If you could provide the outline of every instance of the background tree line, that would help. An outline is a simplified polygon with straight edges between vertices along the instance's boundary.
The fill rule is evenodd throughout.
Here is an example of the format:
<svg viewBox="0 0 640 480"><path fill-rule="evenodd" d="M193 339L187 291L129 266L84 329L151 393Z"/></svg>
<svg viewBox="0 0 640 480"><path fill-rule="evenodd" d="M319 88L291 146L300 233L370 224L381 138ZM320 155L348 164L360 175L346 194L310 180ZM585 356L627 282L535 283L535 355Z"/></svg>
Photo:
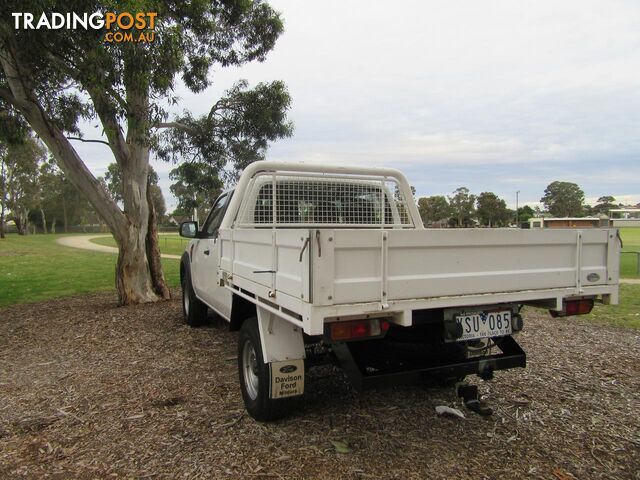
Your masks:
<svg viewBox="0 0 640 480"><path fill-rule="evenodd" d="M418 198L419 211L425 226L471 227L477 225L489 227L503 227L515 224L516 220L516 211L508 208L505 201L492 192L483 192L478 195L472 194L467 187L459 187L450 196L438 195ZM532 208L527 205L518 208L517 220L521 223L527 222L532 216L575 217L583 217L593 215L607 214L609 210L620 206L613 196L603 196L598 199L598 203L593 207L584 203L585 197L584 192L576 183L555 181L548 185L540 201L546 209Z"/></svg>
<svg viewBox="0 0 640 480"><path fill-rule="evenodd" d="M31 131L26 136L16 141L0 140L0 235L4 236L6 223L13 220L19 234L23 235L33 231L45 233L68 232L70 227L97 225L106 226L91 204L85 200L59 167L46 148ZM223 188L223 177L217 169L205 162L186 162L171 170L169 177L175 182L169 188L178 201L175 211L168 215L165 199L159 184L159 178L152 166L148 167L149 192L156 214L156 224L168 226L170 217L191 217L196 208L200 219L206 217L208 210ZM107 168L105 174L96 178L104 189L115 202L123 206L122 174L116 163L110 163Z"/></svg>
<svg viewBox="0 0 640 480"><path fill-rule="evenodd" d="M42 144L34 136L28 136L20 141L14 142L0 142L0 236L4 237L5 223L13 219L19 234L25 235L31 227L47 233L54 233L61 230L67 232L70 226L97 222L97 216L93 210L55 164Z"/></svg>

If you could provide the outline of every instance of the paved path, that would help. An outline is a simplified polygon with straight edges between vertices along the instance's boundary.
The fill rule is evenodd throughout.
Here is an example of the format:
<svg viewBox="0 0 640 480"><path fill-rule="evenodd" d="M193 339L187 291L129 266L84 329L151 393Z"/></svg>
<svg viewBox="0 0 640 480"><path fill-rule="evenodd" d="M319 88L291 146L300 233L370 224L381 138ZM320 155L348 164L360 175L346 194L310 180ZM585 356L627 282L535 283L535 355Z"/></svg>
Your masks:
<svg viewBox="0 0 640 480"><path fill-rule="evenodd" d="M640 284L640 279L634 279L626 278L624 279L620 279L620 283L631 284Z"/></svg>
<svg viewBox="0 0 640 480"><path fill-rule="evenodd" d="M68 247L82 249L102 252L107 253L118 254L118 248L98 244L91 241L93 239L107 237L111 237L111 235L93 235L89 236L85 235L79 235L77 236L67 236L59 238L57 242L62 245ZM179 255L161 254L161 258L178 259L182 258Z"/></svg>

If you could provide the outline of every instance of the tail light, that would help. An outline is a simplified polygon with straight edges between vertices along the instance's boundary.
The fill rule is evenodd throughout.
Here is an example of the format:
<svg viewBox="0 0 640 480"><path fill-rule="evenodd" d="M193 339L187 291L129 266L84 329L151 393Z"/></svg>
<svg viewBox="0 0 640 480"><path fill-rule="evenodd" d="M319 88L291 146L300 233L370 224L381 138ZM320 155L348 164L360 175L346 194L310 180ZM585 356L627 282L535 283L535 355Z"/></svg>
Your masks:
<svg viewBox="0 0 640 480"><path fill-rule="evenodd" d="M586 314L590 313L593 308L594 304L594 299L575 299L573 300L565 300L563 303L563 309L559 311L555 310L550 310L551 315L555 318L569 316Z"/></svg>
<svg viewBox="0 0 640 480"><path fill-rule="evenodd" d="M384 336L389 328L389 322L385 319L370 319L366 320L361 320L345 322L335 322L328 325L328 330L329 336L332 341L342 341L353 340Z"/></svg>

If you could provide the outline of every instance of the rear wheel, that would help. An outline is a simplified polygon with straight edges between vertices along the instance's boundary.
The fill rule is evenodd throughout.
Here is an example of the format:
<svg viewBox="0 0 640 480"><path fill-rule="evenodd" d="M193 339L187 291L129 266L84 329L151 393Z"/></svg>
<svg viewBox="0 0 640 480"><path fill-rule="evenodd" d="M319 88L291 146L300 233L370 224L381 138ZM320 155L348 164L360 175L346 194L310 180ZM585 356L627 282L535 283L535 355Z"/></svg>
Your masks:
<svg viewBox="0 0 640 480"><path fill-rule="evenodd" d="M261 345L257 319L253 317L244 321L241 328L238 343L238 362L239 378L242 396L248 413L255 419L261 421L269 421L284 417L290 413L294 406L295 399L291 398L279 399L270 399L271 376L269 364L265 363Z"/></svg>
<svg viewBox="0 0 640 480"><path fill-rule="evenodd" d="M193 327L201 326L207 322L207 306L197 298L193 290L189 274L185 274L182 279L182 298L183 316L187 324Z"/></svg>

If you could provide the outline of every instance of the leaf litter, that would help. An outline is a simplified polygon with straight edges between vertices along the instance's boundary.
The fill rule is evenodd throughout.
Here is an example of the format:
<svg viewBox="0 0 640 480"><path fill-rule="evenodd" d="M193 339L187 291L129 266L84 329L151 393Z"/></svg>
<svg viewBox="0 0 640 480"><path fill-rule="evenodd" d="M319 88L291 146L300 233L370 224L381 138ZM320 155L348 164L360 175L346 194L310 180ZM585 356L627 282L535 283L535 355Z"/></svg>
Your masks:
<svg viewBox="0 0 640 480"><path fill-rule="evenodd" d="M522 478L639 479L640 464L640 331L589 323L578 318L553 319L543 312L529 310L525 316L525 330L517 337L528 355L528 368L497 372L491 383L470 377L495 412L485 419L466 410L452 389L411 386L355 393L338 370L329 366L312 368L307 376L305 397L289 418L269 424L257 423L246 414L239 391L235 359L237 334L213 325L194 330L182 323L178 290L173 292L176 300L132 307L116 307L114 293L93 294L0 309L0 478L248 478L323 479ZM465 422L433 414L438 405L456 409L465 415Z"/></svg>

